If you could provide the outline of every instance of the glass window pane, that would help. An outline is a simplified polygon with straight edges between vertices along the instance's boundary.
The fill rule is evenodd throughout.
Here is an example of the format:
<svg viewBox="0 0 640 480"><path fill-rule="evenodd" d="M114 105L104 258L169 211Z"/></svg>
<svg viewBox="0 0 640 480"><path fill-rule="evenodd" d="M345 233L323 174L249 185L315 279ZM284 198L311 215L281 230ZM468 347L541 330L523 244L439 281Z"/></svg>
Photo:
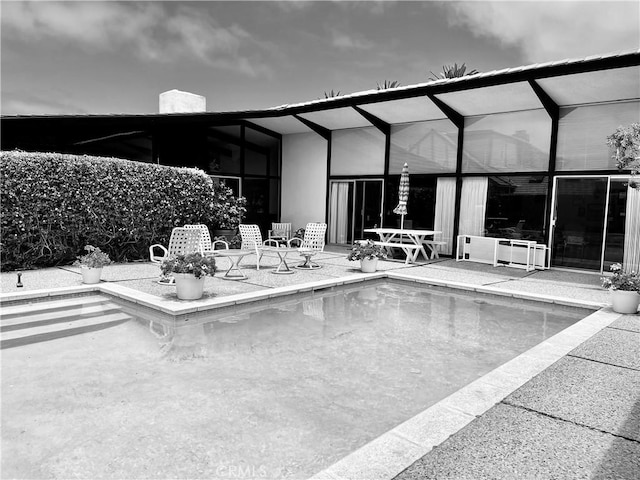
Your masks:
<svg viewBox="0 0 640 480"><path fill-rule="evenodd" d="M463 169L465 173L503 172L516 173L514 172L544 171L548 169L551 129L551 119L544 109L471 117L465 119Z"/></svg>
<svg viewBox="0 0 640 480"><path fill-rule="evenodd" d="M438 120L391 126L390 164L389 169L390 174L400 174L404 163L408 164L410 173L430 173L455 172L456 168L457 144L458 131L454 124L448 120Z"/></svg>
<svg viewBox="0 0 640 480"><path fill-rule="evenodd" d="M280 143L279 139L247 127L245 130L245 173L249 174L264 175L278 175L279 171Z"/></svg>
<svg viewBox="0 0 640 480"><path fill-rule="evenodd" d="M414 175L410 175L410 187L409 198L407 204L407 214L404 219L404 228L423 229L433 229L435 212L436 184L436 178L431 176ZM385 185L385 204L384 227L400 228L401 216L392 212L398 203L398 192L400 176L398 175L389 178Z"/></svg>
<svg viewBox="0 0 640 480"><path fill-rule="evenodd" d="M548 176L494 176L489 177L485 226L485 232L488 237L510 238L530 240L543 244L546 227L546 219L545 215L548 196Z"/></svg>
<svg viewBox="0 0 640 480"><path fill-rule="evenodd" d="M625 102L620 103L561 108L558 133L558 143L556 165L557 171L594 170L616 170L616 166L606 143L606 137L612 134L618 126L640 121L640 102Z"/></svg>
<svg viewBox="0 0 640 480"><path fill-rule="evenodd" d="M331 175L382 175L384 171L385 151L385 135L374 127L368 127L355 129L337 130L332 132L331 147Z"/></svg>
<svg viewBox="0 0 640 480"><path fill-rule="evenodd" d="M267 174L268 151L256 146L245 143L245 174L261 175L264 176Z"/></svg>
<svg viewBox="0 0 640 480"><path fill-rule="evenodd" d="M606 195L608 181L606 177L587 177L583 178L557 178L555 213L556 212L552 254L552 265L583 269L600 270L601 260L605 209L607 200Z"/></svg>
<svg viewBox="0 0 640 480"><path fill-rule="evenodd" d="M207 132L207 157L208 161L205 170L210 174L240 174L240 126L224 126L222 127L210 127Z"/></svg>
<svg viewBox="0 0 640 480"><path fill-rule="evenodd" d="M233 191L233 195L237 197L241 196L240 189L240 177L225 177L211 176L212 180L216 185L223 184L229 188Z"/></svg>
<svg viewBox="0 0 640 480"><path fill-rule="evenodd" d="M270 226L269 207L269 179L253 179L245 178L243 181L243 195L247 201L247 211L243 223L259 225L263 234L266 239L266 232Z"/></svg>
<svg viewBox="0 0 640 480"><path fill-rule="evenodd" d="M605 244L605 253L603 270L608 272L611 264L623 262L623 255L625 231L626 211L627 207L628 179L612 178L610 186L608 211L607 218L607 228Z"/></svg>

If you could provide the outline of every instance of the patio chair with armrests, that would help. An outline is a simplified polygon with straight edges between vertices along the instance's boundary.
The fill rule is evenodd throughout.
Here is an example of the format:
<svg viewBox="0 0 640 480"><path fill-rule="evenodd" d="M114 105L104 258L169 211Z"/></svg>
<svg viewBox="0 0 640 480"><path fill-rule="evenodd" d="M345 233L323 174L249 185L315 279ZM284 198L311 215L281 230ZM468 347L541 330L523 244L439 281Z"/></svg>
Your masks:
<svg viewBox="0 0 640 480"><path fill-rule="evenodd" d="M186 224L183 228L190 229L199 230L203 255L211 255L215 249L217 245L221 246L225 249L229 249L229 244L223 240L214 240L212 243L210 232L208 228L205 224Z"/></svg>
<svg viewBox="0 0 640 480"><path fill-rule="evenodd" d="M311 257L324 250L325 242L325 235L327 227L327 223L308 223L305 228L304 236L302 239L298 238L291 239L287 244L291 247L298 246L298 252L305 258L305 262L297 266L296 268L309 270L321 268L321 266L311 260Z"/></svg>
<svg viewBox="0 0 640 480"><path fill-rule="evenodd" d="M292 223L272 223L271 228L268 232L268 239L287 243L291 238Z"/></svg>
<svg viewBox="0 0 640 480"><path fill-rule="evenodd" d="M241 250L250 250L255 251L257 259L256 266L258 271L260 266L260 261L264 253L262 247L265 245L279 246L276 240L269 239L263 242L262 235L259 226L254 224L239 224L239 230L241 237Z"/></svg>
<svg viewBox="0 0 640 480"><path fill-rule="evenodd" d="M168 247L158 244L154 244L149 247L150 260L152 263L161 264L166 260L177 255L184 255L192 253L199 253L204 254L202 247L201 232L197 229L190 229L182 227L175 227L172 231L169 241ZM173 283L173 277L161 277L159 282L165 284L169 284Z"/></svg>

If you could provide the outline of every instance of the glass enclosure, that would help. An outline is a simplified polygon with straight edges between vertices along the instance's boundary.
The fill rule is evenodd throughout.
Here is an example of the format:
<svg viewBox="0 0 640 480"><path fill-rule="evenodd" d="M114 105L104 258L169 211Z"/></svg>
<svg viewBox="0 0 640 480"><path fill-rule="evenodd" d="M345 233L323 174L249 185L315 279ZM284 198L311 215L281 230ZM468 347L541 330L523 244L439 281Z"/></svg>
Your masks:
<svg viewBox="0 0 640 480"><path fill-rule="evenodd" d="M465 118L463 156L463 173L503 172L508 173L521 172L546 171L548 167L551 133L551 119L544 109L478 116Z"/></svg>
<svg viewBox="0 0 640 480"><path fill-rule="evenodd" d="M595 105L561 108L558 130L558 142L556 164L556 170L561 171L592 170L612 170L616 168L615 162L611 157L612 153L606 144L606 138L613 133L618 126L640 121L640 103L636 101Z"/></svg>
<svg viewBox="0 0 640 480"><path fill-rule="evenodd" d="M347 176L360 175L380 175L384 174L385 154L385 135L374 127L337 130L332 132L331 147L331 175L343 175Z"/></svg>
<svg viewBox="0 0 640 480"><path fill-rule="evenodd" d="M442 173L454 173L456 169L458 130L450 120L436 120L431 121L391 126L390 162L389 169L389 174L400 174L404 164L408 164L409 170L411 174Z"/></svg>

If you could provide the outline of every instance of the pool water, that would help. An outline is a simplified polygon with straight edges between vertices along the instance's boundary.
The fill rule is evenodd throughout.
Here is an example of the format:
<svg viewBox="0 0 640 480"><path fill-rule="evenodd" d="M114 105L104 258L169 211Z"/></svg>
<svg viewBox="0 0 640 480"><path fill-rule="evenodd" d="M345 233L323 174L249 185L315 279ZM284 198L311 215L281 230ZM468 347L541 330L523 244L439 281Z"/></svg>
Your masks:
<svg viewBox="0 0 640 480"><path fill-rule="evenodd" d="M301 478L314 474L402 422L587 315L588 311L486 296L481 297L404 283L379 281L295 296L260 308L248 306L231 314L212 316L209 322L172 329L136 320L106 330L2 351L2 471L5 478Z"/></svg>

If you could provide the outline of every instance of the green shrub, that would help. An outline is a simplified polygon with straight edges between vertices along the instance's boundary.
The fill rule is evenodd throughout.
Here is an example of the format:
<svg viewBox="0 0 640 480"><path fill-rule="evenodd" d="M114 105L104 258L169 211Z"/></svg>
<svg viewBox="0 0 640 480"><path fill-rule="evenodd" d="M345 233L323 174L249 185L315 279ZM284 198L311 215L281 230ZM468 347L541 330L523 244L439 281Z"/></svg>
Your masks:
<svg viewBox="0 0 640 480"><path fill-rule="evenodd" d="M117 262L148 258L148 246L155 243L167 244L172 228L186 224L206 224L212 229L219 228L220 222L237 226L245 212L245 199L232 197L231 189L215 184L204 172L191 168L168 167L119 159L49 153L32 153L14 151L0 153L1 257L2 270L51 266L72 262L88 243L98 246ZM233 212L230 220L228 212Z"/></svg>

